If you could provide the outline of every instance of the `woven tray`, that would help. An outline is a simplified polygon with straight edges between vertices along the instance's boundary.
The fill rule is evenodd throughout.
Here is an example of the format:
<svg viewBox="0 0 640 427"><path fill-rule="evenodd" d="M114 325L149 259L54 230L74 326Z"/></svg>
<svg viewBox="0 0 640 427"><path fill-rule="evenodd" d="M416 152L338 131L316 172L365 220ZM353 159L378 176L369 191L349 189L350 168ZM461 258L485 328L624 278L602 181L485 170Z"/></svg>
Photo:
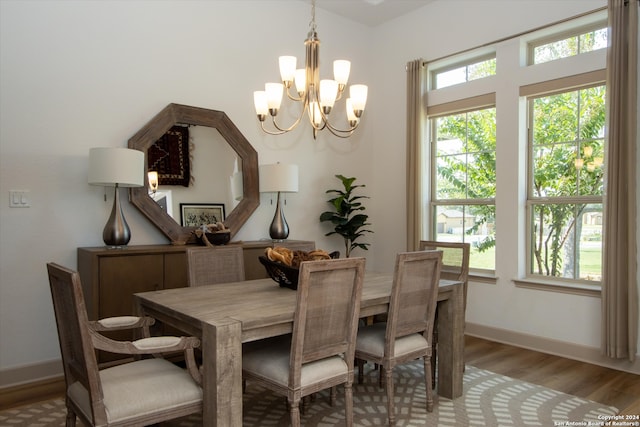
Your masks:
<svg viewBox="0 0 640 427"><path fill-rule="evenodd" d="M264 266L270 277L280 285L280 287L284 287L295 290L297 289L299 274L299 269L297 268L288 266L280 262L270 260L265 256L258 256L259 260ZM339 258L340 254L339 250L328 254L333 259Z"/></svg>

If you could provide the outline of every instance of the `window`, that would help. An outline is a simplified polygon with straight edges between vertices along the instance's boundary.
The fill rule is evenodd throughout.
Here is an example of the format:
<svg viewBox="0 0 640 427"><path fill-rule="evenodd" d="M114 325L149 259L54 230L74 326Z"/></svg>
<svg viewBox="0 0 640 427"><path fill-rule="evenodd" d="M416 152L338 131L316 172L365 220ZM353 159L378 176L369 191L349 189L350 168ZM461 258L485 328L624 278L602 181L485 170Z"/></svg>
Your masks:
<svg viewBox="0 0 640 427"><path fill-rule="evenodd" d="M479 79L496 74L496 60L495 54L489 58L477 59L463 65L457 65L440 70L432 72L434 89L442 88Z"/></svg>
<svg viewBox="0 0 640 427"><path fill-rule="evenodd" d="M501 280L530 288L590 295L597 293L602 276L603 178L606 154L604 145L606 57L606 8L591 13L427 63L426 71L429 84L424 95L426 110L421 166L425 171L417 188L421 191L421 239L470 242L471 246L470 269L472 282L496 283Z"/></svg>
<svg viewBox="0 0 640 427"><path fill-rule="evenodd" d="M495 271L495 220L496 142L496 108L492 107L438 117L431 120L433 170L435 175L432 181L432 235L439 241L467 242L471 243L470 268Z"/></svg>
<svg viewBox="0 0 640 427"><path fill-rule="evenodd" d="M600 23L593 28L581 29L568 36L566 34L558 38L530 44L531 54L530 64L539 64L606 48L607 46L607 32L606 23Z"/></svg>
<svg viewBox="0 0 640 427"><path fill-rule="evenodd" d="M528 274L575 280L600 281L602 272L603 164L604 160L605 86L597 86L529 99L528 103L532 126L529 133L529 149L530 171L528 195L528 222L530 245Z"/></svg>

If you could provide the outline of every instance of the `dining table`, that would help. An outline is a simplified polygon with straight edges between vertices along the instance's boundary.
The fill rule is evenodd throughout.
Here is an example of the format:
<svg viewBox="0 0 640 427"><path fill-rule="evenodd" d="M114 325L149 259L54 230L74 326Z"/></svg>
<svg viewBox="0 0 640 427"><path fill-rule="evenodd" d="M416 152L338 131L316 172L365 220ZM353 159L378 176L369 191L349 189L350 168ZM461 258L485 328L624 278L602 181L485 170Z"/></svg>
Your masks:
<svg viewBox="0 0 640 427"><path fill-rule="evenodd" d="M203 426L242 426L242 344L291 333L296 303L296 291L279 285L270 278L260 279L195 287L175 288L134 294L134 305L138 314L152 317L160 322L201 339L202 361L203 410ZM440 396L453 399L462 395L464 339L464 298L462 282L441 279L439 284L438 303L438 347L437 392ZM360 318L387 313L394 275L385 273L366 272L363 285Z"/></svg>

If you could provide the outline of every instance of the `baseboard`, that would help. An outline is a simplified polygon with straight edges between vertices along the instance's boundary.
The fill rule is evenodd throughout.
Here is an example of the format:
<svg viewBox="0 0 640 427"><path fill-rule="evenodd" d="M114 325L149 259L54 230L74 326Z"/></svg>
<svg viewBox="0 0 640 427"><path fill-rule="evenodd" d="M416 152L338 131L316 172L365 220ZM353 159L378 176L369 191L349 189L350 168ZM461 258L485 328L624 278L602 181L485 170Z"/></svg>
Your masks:
<svg viewBox="0 0 640 427"><path fill-rule="evenodd" d="M34 381L27 383L0 388L0 410L4 410L10 408L48 399L58 396L60 397L64 396L65 383L63 375Z"/></svg>
<svg viewBox="0 0 640 427"><path fill-rule="evenodd" d="M25 365L16 368L4 369L0 369L0 390L9 387L55 377L59 377L63 375L63 368L61 358L47 361Z"/></svg>
<svg viewBox="0 0 640 427"><path fill-rule="evenodd" d="M544 353L551 354L562 357L635 374L640 374L640 357L639 355L633 363L625 359L613 359L603 356L599 348L586 346L523 333L494 327L471 323L467 322L465 326L465 334L472 336Z"/></svg>
<svg viewBox="0 0 640 427"><path fill-rule="evenodd" d="M52 395L63 395L64 391L64 380L61 360L53 360L44 362L31 364L16 368L0 370L0 409L4 409L15 406L42 398L47 398Z"/></svg>

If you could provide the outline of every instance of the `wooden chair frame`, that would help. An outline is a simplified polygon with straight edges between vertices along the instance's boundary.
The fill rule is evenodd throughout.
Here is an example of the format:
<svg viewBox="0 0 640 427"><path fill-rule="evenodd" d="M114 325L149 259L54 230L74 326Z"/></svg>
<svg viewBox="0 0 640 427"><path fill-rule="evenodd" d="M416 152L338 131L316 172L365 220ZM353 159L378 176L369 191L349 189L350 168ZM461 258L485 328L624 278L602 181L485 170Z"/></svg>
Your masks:
<svg viewBox="0 0 640 427"><path fill-rule="evenodd" d="M300 402L302 398L325 389L344 384L346 419L347 426L353 426L353 402L352 387L354 376L355 339L357 331L364 274L365 258L346 258L333 260L311 261L301 263L292 333L291 338L276 344L266 341L261 348L246 353L243 357L243 376L249 382L255 382L280 394L287 396L290 410L291 426L296 427L300 425ZM285 380L272 378L266 373L271 368L266 365L272 360L282 359L282 355L288 355L288 372ZM305 379L311 369L318 369L324 374L319 374L319 378L313 381ZM261 359L263 353L274 355L274 346L280 346L278 353L281 358Z"/></svg>
<svg viewBox="0 0 640 427"><path fill-rule="evenodd" d="M459 242L446 242L422 240L420 243L420 250L443 250L443 263L441 271L441 278L463 282L463 292L464 308L466 311L470 252L470 244ZM436 313L432 343L433 351L431 361L432 375L432 388L436 387L435 375L437 362L438 340L438 334L437 330L438 320L438 314L436 309ZM451 260L450 253L460 252L456 258L460 260L459 264L454 264Z"/></svg>
<svg viewBox="0 0 640 427"><path fill-rule="evenodd" d="M80 278L78 273L54 263L48 263L47 267L63 363L66 387L65 401L67 408L66 426L74 426L79 416L85 425L98 426L128 426L153 424L195 413L202 412L202 395L200 371L195 364L194 349L200 346L200 341L194 337L150 337L148 327L153 324L154 319L129 316L105 319L92 322L88 320ZM110 419L106 406L102 372L97 364L96 349L116 353L127 354L139 359L144 355L158 355L164 353L184 352L190 376L182 373L180 368L163 359L153 362L154 367L165 368L179 373L181 381L188 385L191 394L197 395L199 389L200 399L191 398L190 401L167 408L158 408L154 411L115 420ZM140 328L143 338L135 341L116 341L106 337L100 332L125 329ZM124 365L131 365L135 371L137 366L149 366L149 360L138 360L106 369L105 371L121 369Z"/></svg>
<svg viewBox="0 0 640 427"><path fill-rule="evenodd" d="M355 356L359 363L359 383L363 378L362 372L363 364L359 361L368 361L378 364L385 376L389 425L395 425L395 415L393 369L396 365L423 358L426 390L426 408L430 413L433 409L433 392L431 387L432 373L430 368L431 344L437 301L442 255L442 251L417 251L397 254L396 259L390 304L386 323L376 323L361 328L358 332Z"/></svg>

